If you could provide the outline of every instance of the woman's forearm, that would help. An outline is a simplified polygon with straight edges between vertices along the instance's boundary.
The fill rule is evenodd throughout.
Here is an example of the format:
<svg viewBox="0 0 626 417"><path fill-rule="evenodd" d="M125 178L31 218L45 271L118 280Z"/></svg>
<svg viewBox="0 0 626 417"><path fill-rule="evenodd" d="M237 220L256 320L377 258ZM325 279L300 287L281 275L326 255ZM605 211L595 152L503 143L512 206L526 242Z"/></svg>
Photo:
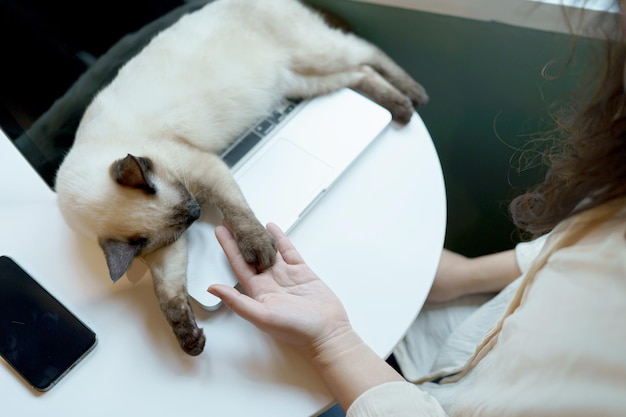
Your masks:
<svg viewBox="0 0 626 417"><path fill-rule="evenodd" d="M517 262L514 249L502 252L478 257L469 260L468 283L467 293L469 294L497 292L501 290L517 278L522 274Z"/></svg>
<svg viewBox="0 0 626 417"><path fill-rule="evenodd" d="M427 300L431 302L439 302L451 300L463 296L473 294L498 292L521 275L514 249L490 255L481 256L476 258L469 258L454 252L444 249L442 253L438 269Z"/></svg>
<svg viewBox="0 0 626 417"><path fill-rule="evenodd" d="M340 333L312 348L310 353L312 362L334 397L343 409L347 410L357 397L372 388L387 382L406 380L382 359L351 329L345 329Z"/></svg>

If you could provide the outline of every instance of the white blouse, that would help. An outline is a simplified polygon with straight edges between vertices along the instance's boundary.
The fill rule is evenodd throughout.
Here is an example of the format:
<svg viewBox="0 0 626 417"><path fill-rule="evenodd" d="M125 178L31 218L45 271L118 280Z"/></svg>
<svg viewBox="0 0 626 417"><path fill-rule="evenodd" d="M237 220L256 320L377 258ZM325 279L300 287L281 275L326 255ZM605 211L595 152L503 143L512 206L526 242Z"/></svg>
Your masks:
<svg viewBox="0 0 626 417"><path fill-rule="evenodd" d="M558 249L549 255L547 262L531 280L526 280L525 274L491 300L479 308L465 306L463 314L449 312L438 316L456 320L448 332L439 332L435 350L417 340L429 339L428 326L414 325L395 353L406 377L419 383L388 383L370 390L359 397L348 410L348 417L373 416L540 416L626 416L626 209L595 227L575 244ZM541 249L540 259L568 229L575 218L558 227L548 239L519 245L516 249L520 269L526 273L536 250ZM481 342L499 320L501 324L481 348ZM439 383L427 381L446 375ZM434 319L429 324L440 324Z"/></svg>

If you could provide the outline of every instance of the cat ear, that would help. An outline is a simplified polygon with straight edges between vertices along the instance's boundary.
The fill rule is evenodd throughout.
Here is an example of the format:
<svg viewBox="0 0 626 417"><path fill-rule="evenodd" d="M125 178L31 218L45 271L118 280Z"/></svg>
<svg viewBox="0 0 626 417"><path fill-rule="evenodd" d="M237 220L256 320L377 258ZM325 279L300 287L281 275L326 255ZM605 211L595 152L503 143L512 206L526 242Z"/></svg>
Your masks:
<svg viewBox="0 0 626 417"><path fill-rule="evenodd" d="M150 194L156 194L156 189L153 183L150 179L149 174L152 170L153 163L149 158L137 157L129 154L124 158L116 161L111 165L110 170L111 175L115 181L121 185L144 190Z"/></svg>
<svg viewBox="0 0 626 417"><path fill-rule="evenodd" d="M138 240L130 242L123 242L110 239L99 239L99 243L104 252L111 278L114 282L118 281L130 266L134 258L145 245L145 241L141 240Z"/></svg>

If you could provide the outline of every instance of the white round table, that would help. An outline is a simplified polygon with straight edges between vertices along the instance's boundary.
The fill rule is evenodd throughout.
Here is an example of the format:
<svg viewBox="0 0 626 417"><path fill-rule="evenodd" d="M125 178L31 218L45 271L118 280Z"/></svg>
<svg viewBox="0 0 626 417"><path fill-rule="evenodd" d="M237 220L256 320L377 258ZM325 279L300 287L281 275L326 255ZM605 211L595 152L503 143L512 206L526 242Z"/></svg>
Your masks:
<svg viewBox="0 0 626 417"><path fill-rule="evenodd" d="M81 239L68 229L57 208L55 197L4 135L0 135L0 254L11 256L97 333L99 341L94 351L47 393L40 394L27 387L5 362L0 368L0 400L4 415L45 416L122 416L135 415L258 416L289 417L317 415L334 401L314 370L296 351L271 339L224 307L212 313L193 306L207 339L205 351L198 358L185 355L179 347L158 306L149 279L134 283L125 278L113 286L108 276L105 261L96 243ZM443 244L446 220L445 188L439 160L429 134L417 113L407 127L390 126L290 234L291 238L307 262L328 283L344 303L355 328L381 357L387 357L418 314L432 283Z"/></svg>

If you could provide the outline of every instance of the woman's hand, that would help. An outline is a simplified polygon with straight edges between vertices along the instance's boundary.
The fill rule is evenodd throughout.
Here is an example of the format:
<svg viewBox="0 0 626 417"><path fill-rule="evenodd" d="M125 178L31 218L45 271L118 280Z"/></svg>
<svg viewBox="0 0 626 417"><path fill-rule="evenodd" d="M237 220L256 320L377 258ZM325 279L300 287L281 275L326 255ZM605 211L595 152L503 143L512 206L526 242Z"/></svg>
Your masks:
<svg viewBox="0 0 626 417"><path fill-rule="evenodd" d="M244 295L234 288L226 285L213 285L207 290L222 299L224 303L236 313L269 334L298 348L314 351L328 340L351 330L347 314L338 298L326 284L309 268L286 235L275 224L268 224L267 229L276 237L278 245L278 253L275 265L259 273L244 260L230 231L224 226L219 226L215 233L245 293Z"/></svg>
<svg viewBox="0 0 626 417"><path fill-rule="evenodd" d="M223 285L212 285L208 291L219 297L235 312L269 334L300 349L310 361L342 408L346 410L359 395L374 387L390 381L405 381L402 377L372 350L351 327L347 314L340 301L332 291L306 264L291 242L275 224L269 224L267 228L276 237L278 245L277 260L273 266L259 273L244 260L230 231L222 225L216 229L216 235L245 293L241 293L234 288Z"/></svg>

